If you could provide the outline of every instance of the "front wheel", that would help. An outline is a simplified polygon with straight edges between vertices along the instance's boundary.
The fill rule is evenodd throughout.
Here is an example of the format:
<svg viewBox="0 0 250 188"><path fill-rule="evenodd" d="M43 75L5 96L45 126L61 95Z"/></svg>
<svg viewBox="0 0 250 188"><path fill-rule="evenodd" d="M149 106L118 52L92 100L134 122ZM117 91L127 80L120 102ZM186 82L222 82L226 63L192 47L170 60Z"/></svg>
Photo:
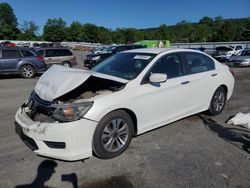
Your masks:
<svg viewBox="0 0 250 188"><path fill-rule="evenodd" d="M210 105L209 110L208 110L211 115L216 115L220 114L223 110L225 106L226 102L226 92L224 88L220 86L215 92L212 98Z"/></svg>
<svg viewBox="0 0 250 188"><path fill-rule="evenodd" d="M93 149L95 153L99 158L104 159L110 159L118 156L124 152L130 143L133 135L134 133L134 127L133 122L130 116L125 112L121 110L119 110L110 113L103 117L99 123L98 124L94 134L93 141Z"/></svg>

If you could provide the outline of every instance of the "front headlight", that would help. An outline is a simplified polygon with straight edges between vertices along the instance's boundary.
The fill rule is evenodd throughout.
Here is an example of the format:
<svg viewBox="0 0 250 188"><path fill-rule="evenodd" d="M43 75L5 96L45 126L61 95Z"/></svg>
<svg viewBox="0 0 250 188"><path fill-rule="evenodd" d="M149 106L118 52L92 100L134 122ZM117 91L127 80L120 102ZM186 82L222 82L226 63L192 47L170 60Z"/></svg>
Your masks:
<svg viewBox="0 0 250 188"><path fill-rule="evenodd" d="M61 122L69 122L78 120L84 116L90 109L93 105L93 102L83 102L85 103L80 103L62 104L57 104L52 106L56 109L53 112L52 117Z"/></svg>
<svg viewBox="0 0 250 188"><path fill-rule="evenodd" d="M96 60L100 59L101 56L94 56L96 57L92 57L91 60L97 61Z"/></svg>

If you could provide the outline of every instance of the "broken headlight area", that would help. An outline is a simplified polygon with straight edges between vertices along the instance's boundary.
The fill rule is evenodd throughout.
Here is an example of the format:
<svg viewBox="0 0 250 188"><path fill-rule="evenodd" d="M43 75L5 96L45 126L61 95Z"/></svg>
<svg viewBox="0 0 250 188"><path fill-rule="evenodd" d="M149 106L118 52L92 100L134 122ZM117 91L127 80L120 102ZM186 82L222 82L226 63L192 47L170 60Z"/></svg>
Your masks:
<svg viewBox="0 0 250 188"><path fill-rule="evenodd" d="M78 120L84 116L93 105L93 102L86 101L77 103L65 103L58 101L51 101L53 102L43 100L34 92L33 91L28 101L22 105L22 108L25 109L26 113L33 121L38 122L54 123L57 122L69 122Z"/></svg>
<svg viewBox="0 0 250 188"><path fill-rule="evenodd" d="M93 106L93 102L82 102L84 103L80 103L62 104L55 104L51 106L55 108L55 109L52 114L52 117L56 120L60 122L69 122L78 120L84 116L90 109Z"/></svg>

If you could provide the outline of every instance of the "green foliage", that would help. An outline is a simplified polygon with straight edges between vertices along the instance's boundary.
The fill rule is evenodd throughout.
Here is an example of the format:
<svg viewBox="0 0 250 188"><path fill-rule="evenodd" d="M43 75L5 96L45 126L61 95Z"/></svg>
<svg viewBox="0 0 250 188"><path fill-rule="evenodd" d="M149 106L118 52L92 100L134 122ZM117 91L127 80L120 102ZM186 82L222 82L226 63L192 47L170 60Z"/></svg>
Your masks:
<svg viewBox="0 0 250 188"><path fill-rule="evenodd" d="M56 19L57 18L53 19L48 19L48 20L44 27L43 34L43 38L48 41L57 42L58 42L62 41L66 39L66 31L67 33L66 23L62 18Z"/></svg>
<svg viewBox="0 0 250 188"><path fill-rule="evenodd" d="M24 21L24 25L23 23L21 30L23 32L18 35L18 40L37 40L37 34L39 27L39 26L34 23L36 22L30 21Z"/></svg>
<svg viewBox="0 0 250 188"><path fill-rule="evenodd" d="M16 39L17 34L20 32L17 27L18 23L17 24L17 19L15 15L11 6L7 3L0 3L0 40L5 39L9 40L12 39Z"/></svg>
<svg viewBox="0 0 250 188"><path fill-rule="evenodd" d="M98 35L98 27L96 25L88 23L84 24L82 27L83 37L83 41L93 43L97 43L99 42L97 37Z"/></svg>
<svg viewBox="0 0 250 188"><path fill-rule="evenodd" d="M73 21L70 26L70 27L67 28L66 35L67 35L66 38L67 41L74 41L79 42L83 40L83 36L82 25L81 23L77 21Z"/></svg>

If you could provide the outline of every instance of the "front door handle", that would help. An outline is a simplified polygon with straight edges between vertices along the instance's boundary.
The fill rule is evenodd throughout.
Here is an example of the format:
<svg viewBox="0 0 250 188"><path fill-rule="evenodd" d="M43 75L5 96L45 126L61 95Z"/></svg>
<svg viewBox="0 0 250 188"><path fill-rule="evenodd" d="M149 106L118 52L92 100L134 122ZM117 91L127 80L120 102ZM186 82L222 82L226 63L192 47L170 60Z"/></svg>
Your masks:
<svg viewBox="0 0 250 188"><path fill-rule="evenodd" d="M212 77L219 75L216 73L211 75L212 76L214 76Z"/></svg>
<svg viewBox="0 0 250 188"><path fill-rule="evenodd" d="M185 81L180 83L183 85L187 84L191 81Z"/></svg>

